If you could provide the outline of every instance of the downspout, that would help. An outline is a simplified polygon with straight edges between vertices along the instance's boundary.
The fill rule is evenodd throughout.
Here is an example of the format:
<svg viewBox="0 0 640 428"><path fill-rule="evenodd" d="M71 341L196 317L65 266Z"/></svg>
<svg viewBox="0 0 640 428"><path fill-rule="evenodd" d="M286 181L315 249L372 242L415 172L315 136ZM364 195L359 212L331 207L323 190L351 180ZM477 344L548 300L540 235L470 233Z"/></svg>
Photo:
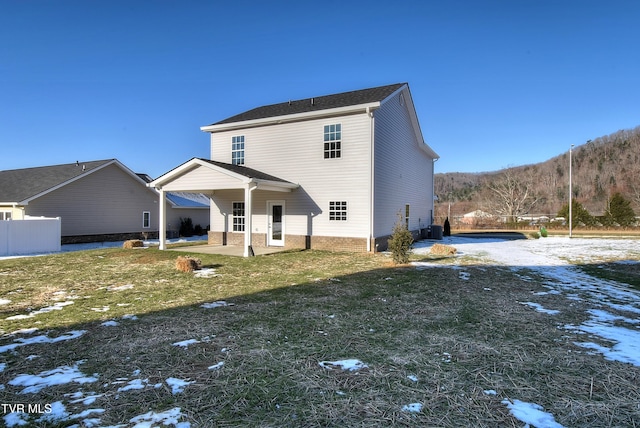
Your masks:
<svg viewBox="0 0 640 428"><path fill-rule="evenodd" d="M370 119L370 143L369 147L370 153L370 171L369 194L369 201L370 203L369 208L370 212L369 217L369 235L367 239L367 252L372 252L372 241L374 234L374 185L375 179L374 162L375 158L374 153L374 143L375 121L373 111L367 106L366 112Z"/></svg>

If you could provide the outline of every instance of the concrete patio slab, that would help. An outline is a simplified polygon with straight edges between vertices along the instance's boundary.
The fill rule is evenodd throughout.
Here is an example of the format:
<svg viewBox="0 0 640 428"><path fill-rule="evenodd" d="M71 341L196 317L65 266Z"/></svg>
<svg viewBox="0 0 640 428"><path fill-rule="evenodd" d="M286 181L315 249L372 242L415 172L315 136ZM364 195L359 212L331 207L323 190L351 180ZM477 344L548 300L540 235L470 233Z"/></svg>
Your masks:
<svg viewBox="0 0 640 428"><path fill-rule="evenodd" d="M243 257L244 253L244 248L241 246L225 245L227 246L219 245L210 245L207 244L203 245L198 245L179 247L175 247L167 248L168 251L173 251L186 252L198 254L212 254ZM271 254L285 251L284 247L253 247L255 256Z"/></svg>

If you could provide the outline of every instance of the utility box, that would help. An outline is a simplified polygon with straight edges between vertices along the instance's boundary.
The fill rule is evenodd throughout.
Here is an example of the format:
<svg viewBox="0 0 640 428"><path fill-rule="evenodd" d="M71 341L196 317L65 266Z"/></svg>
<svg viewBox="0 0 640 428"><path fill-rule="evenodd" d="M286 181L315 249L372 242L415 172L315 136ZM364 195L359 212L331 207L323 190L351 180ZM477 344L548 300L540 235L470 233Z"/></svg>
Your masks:
<svg viewBox="0 0 640 428"><path fill-rule="evenodd" d="M442 240L443 238L443 230L442 226L438 225L431 225L430 228L430 237L431 239Z"/></svg>

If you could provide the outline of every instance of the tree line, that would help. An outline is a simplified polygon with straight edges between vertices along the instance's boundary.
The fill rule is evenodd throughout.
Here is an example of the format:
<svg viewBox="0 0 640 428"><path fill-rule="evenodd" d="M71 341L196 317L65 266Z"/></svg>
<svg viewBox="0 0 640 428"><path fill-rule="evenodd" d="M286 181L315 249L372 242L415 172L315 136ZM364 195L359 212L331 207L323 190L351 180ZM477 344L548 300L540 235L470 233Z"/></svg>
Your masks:
<svg viewBox="0 0 640 428"><path fill-rule="evenodd" d="M525 215L538 214L562 216L564 208L568 211L569 195L569 151L541 163L507 168L499 171L484 173L454 173L436 174L434 186L438 201L436 205L436 216L441 223L445 216L478 210L513 221ZM572 194L573 208L584 210L590 217L581 217L578 224L612 226L618 225L627 226L629 218L640 212L640 126L630 130L624 130L588 141L572 150Z"/></svg>

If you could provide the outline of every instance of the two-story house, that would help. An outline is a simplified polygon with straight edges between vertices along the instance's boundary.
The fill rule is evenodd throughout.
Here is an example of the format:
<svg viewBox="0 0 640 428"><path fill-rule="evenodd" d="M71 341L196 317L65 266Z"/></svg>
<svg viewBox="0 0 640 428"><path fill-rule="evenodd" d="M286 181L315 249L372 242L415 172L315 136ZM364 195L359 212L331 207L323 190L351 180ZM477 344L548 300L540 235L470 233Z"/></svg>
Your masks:
<svg viewBox="0 0 640 428"><path fill-rule="evenodd" d="M305 248L356 251L380 251L387 248L387 240L399 216L415 234L433 222L433 196L434 163L439 157L424 141L408 84L401 83L391 85L263 106L200 128L210 134L211 160L194 158L161 176L149 184L162 193L180 191L204 193L211 198L209 244L243 245L245 257L253 253L253 246L283 246L287 248ZM166 220L162 211L160 217L161 238Z"/></svg>

